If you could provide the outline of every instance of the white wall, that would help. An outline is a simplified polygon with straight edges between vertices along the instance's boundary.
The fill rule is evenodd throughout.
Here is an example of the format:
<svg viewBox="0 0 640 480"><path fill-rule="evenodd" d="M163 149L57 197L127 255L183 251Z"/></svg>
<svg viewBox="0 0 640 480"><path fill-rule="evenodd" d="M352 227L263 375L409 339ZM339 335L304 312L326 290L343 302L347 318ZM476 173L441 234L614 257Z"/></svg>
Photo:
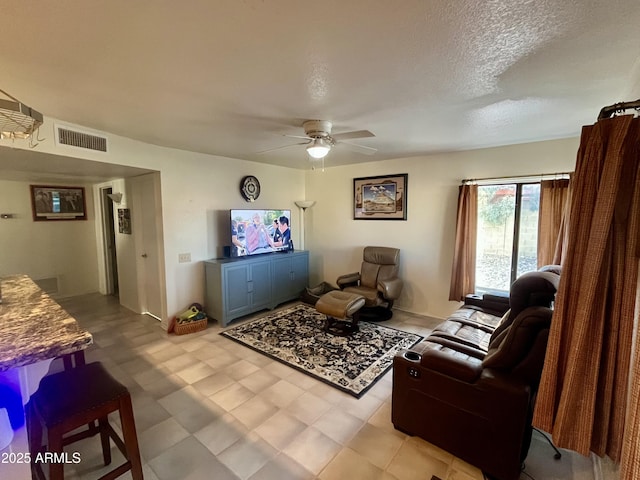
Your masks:
<svg viewBox="0 0 640 480"><path fill-rule="evenodd" d="M67 221L33 221L29 182L0 180L0 213L15 214L15 219L0 219L0 276L16 274L27 274L35 280L58 277L58 296L77 295L97 291L98 287L98 277L96 260L95 219L93 204L93 193L90 186L76 183L66 183L58 185L85 186L87 220Z"/></svg>
<svg viewBox="0 0 640 480"><path fill-rule="evenodd" d="M161 170L165 245L165 260L167 264L167 297L175 296L174 310L168 309L169 315L184 310L191 302L204 302L204 270L202 261L222 255L222 246L230 243L229 208L263 208L286 209L297 212L294 201L304 198L304 171L266 165L238 160L200 155L186 155L182 152L173 151L174 159L166 161ZM241 178L246 175L255 175L261 183L261 194L255 202L249 204L241 198L239 187ZM179 253L192 253L192 263L178 264ZM299 229L292 223L292 231L295 245L299 240Z"/></svg>
<svg viewBox="0 0 640 480"><path fill-rule="evenodd" d="M221 247L229 242L228 209L246 207L291 209L294 243L299 245L299 211L293 202L307 198L318 202L306 212L306 248L311 251L311 285L325 280L333 283L339 274L359 270L362 247L373 244L398 246L401 250L401 268L406 287L396 306L413 312L444 317L458 305L447 300L453 246L458 186L461 179L572 171L578 144L577 138L497 148L409 158L330 168L324 171L296 170L233 159L163 148L109 134L109 154L87 153L45 141L37 148L41 151L160 171L167 315L171 316L183 310L192 302L204 302L204 260L221 255ZM408 221L353 221L353 177L408 173ZM122 297L126 299L132 289L122 280L135 253L129 236L117 235ZM262 183L261 197L253 204L246 203L239 194L239 181L245 175L255 175ZM54 138L52 121L46 118L43 137ZM178 263L179 253L191 253L192 263ZM96 279L84 284L98 290ZM95 237L85 243L95 250ZM92 250L93 264L99 264L97 254ZM125 207L128 193L125 181ZM96 275L94 266L88 275Z"/></svg>
<svg viewBox="0 0 640 480"><path fill-rule="evenodd" d="M463 178L484 178L573 171L579 138L567 139L494 148L368 163L308 172L306 198L318 201L306 214L306 246L311 251L312 285L324 280L334 284L338 275L358 270L362 259L362 248L367 245L394 246L401 249L401 275L405 282L403 293L395 306L412 312L440 317L445 317L458 307L458 303L448 301L455 228L458 188ZM408 173L408 221L353 220L353 177Z"/></svg>
<svg viewBox="0 0 640 480"><path fill-rule="evenodd" d="M625 89L620 97L621 101L632 101L636 100L640 98L640 56L639 56L633 66L630 73L630 79L628 83L628 87ZM611 103L614 103L619 100L615 100Z"/></svg>
<svg viewBox="0 0 640 480"><path fill-rule="evenodd" d="M230 231L228 227L228 210L234 208L270 208L298 210L293 202L304 198L305 182L305 171L160 147L109 134L109 153L86 151L53 143L55 118L46 118L40 130L41 137L46 139L37 146L38 151L121 165L144 168L160 172L164 242L166 286L166 312L169 317L181 312L193 302L203 303L204 297L204 274L203 261L222 254L222 245L230 243ZM249 204L242 199L239 188L241 178L246 175L255 175L261 183L261 194L256 202ZM129 239L118 235L117 242L119 250L123 242L127 243L126 254L130 260L135 253L130 247ZM192 263L178 263L178 253L191 253ZM122 282L126 267L120 273L122 295L127 295L127 284ZM299 230L292 225L294 245L299 243ZM95 235L89 241L95 250ZM94 251L93 264L100 261ZM120 268L123 253L118 251ZM21 144L16 144L14 148L27 148ZM97 280L91 284L97 292ZM90 133L90 129L77 127ZM88 205L88 210L92 213L93 207Z"/></svg>

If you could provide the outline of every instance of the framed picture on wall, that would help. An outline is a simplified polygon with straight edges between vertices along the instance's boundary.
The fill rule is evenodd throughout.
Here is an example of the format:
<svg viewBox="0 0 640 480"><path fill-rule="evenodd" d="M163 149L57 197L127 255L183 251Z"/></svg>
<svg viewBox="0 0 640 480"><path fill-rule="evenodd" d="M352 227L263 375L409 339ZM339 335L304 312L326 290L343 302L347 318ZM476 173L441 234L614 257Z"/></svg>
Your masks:
<svg viewBox="0 0 640 480"><path fill-rule="evenodd" d="M131 222L130 209L126 208L127 209L119 208L118 211L118 219L119 233L126 234L132 234L131 227Z"/></svg>
<svg viewBox="0 0 640 480"><path fill-rule="evenodd" d="M408 174L389 175L370 177L354 178L354 220L407 220L407 186Z"/></svg>
<svg viewBox="0 0 640 480"><path fill-rule="evenodd" d="M86 211L85 191L83 187L44 186L42 185L30 185L32 209L34 221L65 220L87 220Z"/></svg>

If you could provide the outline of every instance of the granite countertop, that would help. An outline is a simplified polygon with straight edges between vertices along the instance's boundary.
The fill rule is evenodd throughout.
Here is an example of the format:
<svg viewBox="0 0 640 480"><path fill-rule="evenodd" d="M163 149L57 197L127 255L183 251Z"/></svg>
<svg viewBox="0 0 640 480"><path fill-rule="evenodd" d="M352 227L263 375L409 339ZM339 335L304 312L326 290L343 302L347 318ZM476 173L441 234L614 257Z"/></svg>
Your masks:
<svg viewBox="0 0 640 480"><path fill-rule="evenodd" d="M76 320L72 317L57 303L45 293L26 275L16 275L0 278L1 297L0 310L0 371L22 366L67 354L87 348L93 341L91 334L80 328Z"/></svg>

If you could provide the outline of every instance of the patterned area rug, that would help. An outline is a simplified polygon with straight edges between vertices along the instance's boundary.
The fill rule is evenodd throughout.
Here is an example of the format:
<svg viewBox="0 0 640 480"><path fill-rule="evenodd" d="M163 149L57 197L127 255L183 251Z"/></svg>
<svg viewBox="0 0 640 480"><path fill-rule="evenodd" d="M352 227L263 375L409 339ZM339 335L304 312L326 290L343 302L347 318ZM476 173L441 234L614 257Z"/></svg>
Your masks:
<svg viewBox="0 0 640 480"><path fill-rule="evenodd" d="M326 317L318 312L312 307L301 304L273 313L239 326L228 329L220 334L278 361L284 363L358 398L362 396L392 365L394 355L400 350L410 348L423 338L419 335L402 331L375 323L359 322L360 331L349 337L341 337L326 333L323 329Z"/></svg>

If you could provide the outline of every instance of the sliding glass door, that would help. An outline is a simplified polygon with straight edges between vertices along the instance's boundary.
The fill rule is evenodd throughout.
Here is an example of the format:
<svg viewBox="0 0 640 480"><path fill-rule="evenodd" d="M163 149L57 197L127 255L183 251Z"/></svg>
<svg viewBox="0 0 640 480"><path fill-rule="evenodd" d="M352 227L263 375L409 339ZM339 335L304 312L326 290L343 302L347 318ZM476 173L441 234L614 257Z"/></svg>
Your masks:
<svg viewBox="0 0 640 480"><path fill-rule="evenodd" d="M537 264L537 244L540 186L539 182L526 184L512 183L508 184L478 186L478 221L476 279L476 292L508 292L512 282L523 273L536 270Z"/></svg>

